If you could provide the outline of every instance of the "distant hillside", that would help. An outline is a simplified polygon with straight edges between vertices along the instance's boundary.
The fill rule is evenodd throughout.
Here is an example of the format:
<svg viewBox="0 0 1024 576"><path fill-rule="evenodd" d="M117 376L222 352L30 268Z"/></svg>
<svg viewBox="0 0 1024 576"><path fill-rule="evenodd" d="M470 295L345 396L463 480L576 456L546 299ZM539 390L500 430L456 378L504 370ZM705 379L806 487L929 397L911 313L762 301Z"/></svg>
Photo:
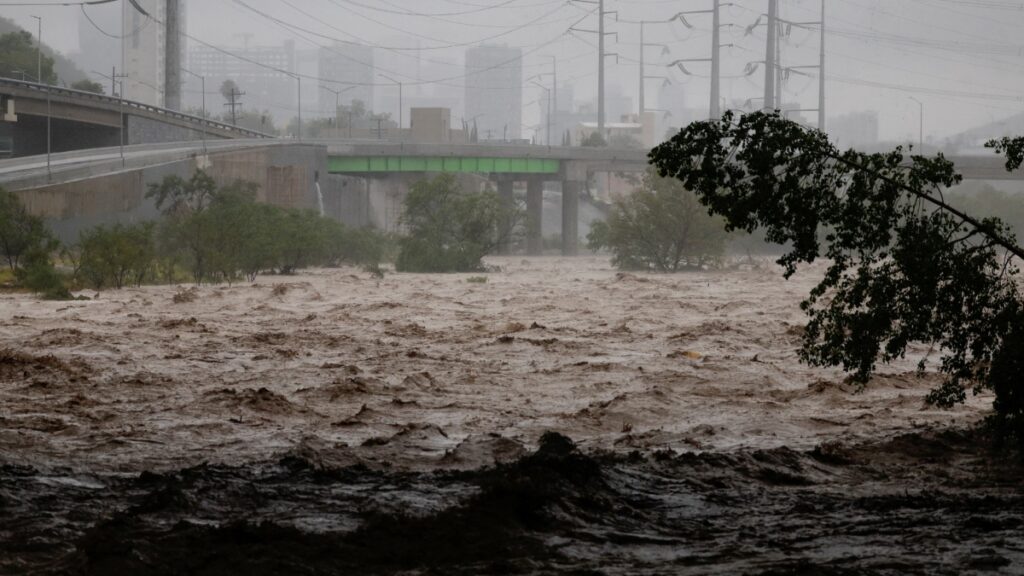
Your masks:
<svg viewBox="0 0 1024 576"><path fill-rule="evenodd" d="M77 67L74 62L60 53L55 51L44 43L43 46L43 53L55 59L54 69L62 85L69 85L79 80L87 79L88 75ZM0 17L0 35L23 30L23 29L8 18ZM30 31L35 36L35 31Z"/></svg>

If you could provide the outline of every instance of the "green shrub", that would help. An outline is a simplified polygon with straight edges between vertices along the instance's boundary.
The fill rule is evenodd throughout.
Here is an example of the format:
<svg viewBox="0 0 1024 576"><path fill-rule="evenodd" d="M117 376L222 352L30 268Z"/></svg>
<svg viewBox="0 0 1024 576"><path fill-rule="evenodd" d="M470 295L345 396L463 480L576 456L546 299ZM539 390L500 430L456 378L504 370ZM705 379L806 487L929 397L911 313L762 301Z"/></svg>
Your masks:
<svg viewBox="0 0 1024 576"><path fill-rule="evenodd" d="M256 202L257 187L253 184L240 182L219 188L211 177L200 171L188 180L173 176L151 186L148 195L165 214L156 234L153 268L159 278L173 283L179 270L188 270L194 282L231 282L243 278L253 281L262 272L293 273L302 267L350 264L376 269L387 255L390 239L371 230L352 230L336 221L307 210L286 209Z"/></svg>
<svg viewBox="0 0 1024 576"><path fill-rule="evenodd" d="M22 264L16 272L16 276L20 285L49 300L70 300L72 296L65 284L64 280L56 270L50 258L50 250L56 247L54 242L49 245L36 247L26 253L23 258Z"/></svg>
<svg viewBox="0 0 1024 576"><path fill-rule="evenodd" d="M452 175L442 174L435 178L414 184L404 203L403 223L407 230L407 235L399 240L400 251L396 263L396 270L403 272L471 272L483 269L482 259L504 242L510 240L521 212L514 206L504 205L496 193L489 191L478 193L465 193L458 186Z"/></svg>
<svg viewBox="0 0 1024 576"><path fill-rule="evenodd" d="M11 271L17 272L21 261L30 251L48 248L52 249L51 243L55 241L41 218L30 214L17 195L0 188L0 251ZM49 250L43 250L48 254Z"/></svg>
<svg viewBox="0 0 1024 576"><path fill-rule="evenodd" d="M720 218L709 216L694 194L686 189L680 181L661 177L650 170L645 176L641 187L629 196L616 199L606 221L594 224L588 237L588 247L593 250L609 249L613 255L613 264L620 269L674 272L686 269L697 269L720 263L728 238L724 223Z"/></svg>
<svg viewBox="0 0 1024 576"><path fill-rule="evenodd" d="M79 275L95 289L110 287L119 289L129 285L140 286L154 270L156 251L154 240L154 223L145 223L134 225L115 224L111 226L99 226L81 234L78 247L80 252Z"/></svg>

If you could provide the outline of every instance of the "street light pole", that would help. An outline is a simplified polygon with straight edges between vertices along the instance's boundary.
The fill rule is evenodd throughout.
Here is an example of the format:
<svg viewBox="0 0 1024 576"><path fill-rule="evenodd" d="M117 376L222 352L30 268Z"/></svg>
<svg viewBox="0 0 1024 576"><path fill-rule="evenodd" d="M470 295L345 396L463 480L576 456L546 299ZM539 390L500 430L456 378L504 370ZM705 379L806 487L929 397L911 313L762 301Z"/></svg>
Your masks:
<svg viewBox="0 0 1024 576"><path fill-rule="evenodd" d="M919 108L919 149L923 154L923 125L924 107L923 102L912 96L907 97L912 100L918 104Z"/></svg>
<svg viewBox="0 0 1024 576"><path fill-rule="evenodd" d="M320 88L334 94L336 97L335 119L336 117L336 133L340 135L340 98L341 94L354 89L358 87L358 85L353 85L341 90L336 90L324 85L320 85ZM350 138L351 136L351 112L350 114L349 125L348 130Z"/></svg>
<svg viewBox="0 0 1024 576"><path fill-rule="evenodd" d="M551 120L552 98L552 90L537 82L531 82L535 85L546 91L547 101L546 136L547 146L551 146Z"/></svg>
<svg viewBox="0 0 1024 576"><path fill-rule="evenodd" d="M120 89L117 94L119 100L120 120L119 130L120 134L120 140L119 149L123 167L126 163L124 150L125 144L124 125L125 127L124 104L124 95L125 85L123 79L127 77L125 74L117 75L115 66L110 77L100 72L94 70L91 72L101 77L110 79L112 83L112 90L119 85ZM123 78L120 82L116 78Z"/></svg>
<svg viewBox="0 0 1024 576"><path fill-rule="evenodd" d="M202 90L202 104L203 126L202 134L203 150L204 156L208 153L207 144L207 123L208 121L206 103L205 76L197 74L183 67L182 66L181 70L201 80Z"/></svg>
<svg viewBox="0 0 1024 576"><path fill-rule="evenodd" d="M397 84L399 89L399 122L398 126L400 139L401 137L404 123L403 118L404 111L403 100L403 83L382 73L378 75Z"/></svg>
<svg viewBox="0 0 1024 576"><path fill-rule="evenodd" d="M47 109L47 170L48 180L52 177L51 159L52 145L52 120L51 97L51 87L48 81L46 83ZM36 81L41 84L44 83L41 74L42 62L41 45L42 17L36 16L30 16L38 21L37 42L37 70Z"/></svg>
<svg viewBox="0 0 1024 576"><path fill-rule="evenodd" d="M37 46L37 80L39 83L43 83L41 72L42 57L41 52L41 39L42 21L42 17L36 16L30 16L38 21Z"/></svg>

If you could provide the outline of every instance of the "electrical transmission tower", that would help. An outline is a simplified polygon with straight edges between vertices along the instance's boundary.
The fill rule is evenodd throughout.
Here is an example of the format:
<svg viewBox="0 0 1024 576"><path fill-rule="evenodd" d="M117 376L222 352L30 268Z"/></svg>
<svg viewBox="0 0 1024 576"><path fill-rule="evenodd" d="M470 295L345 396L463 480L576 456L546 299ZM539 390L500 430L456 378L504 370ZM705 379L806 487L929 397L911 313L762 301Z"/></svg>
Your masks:
<svg viewBox="0 0 1024 576"><path fill-rule="evenodd" d="M685 16L699 14L710 14L712 18L711 56L707 58L689 58L675 60L667 66L672 67L678 67L682 73L690 75L684 64L688 62L711 62L709 115L712 120L720 118L721 112L721 48L731 46L731 44L721 44L720 31L723 26L720 21L720 14L721 4L720 0L712 0L712 8L703 10L694 10L682 12L675 15L671 20L678 20L689 29L694 27L686 20Z"/></svg>
<svg viewBox="0 0 1024 576"><path fill-rule="evenodd" d="M818 69L819 99L818 108L804 108L788 110L784 112L817 112L819 130L825 131L826 89L825 79L826 65L826 35L825 0L821 1L821 19L816 21L795 22L781 18L778 13L778 0L769 0L769 7L767 15L767 37L765 67L764 110L773 111L782 107L782 85L791 74L811 76L801 70L808 69ZM781 46L779 40L784 25L787 32L794 27L820 31L820 51L818 64L786 66L781 65ZM761 24L761 16L757 21L746 29L748 33Z"/></svg>
<svg viewBox="0 0 1024 576"><path fill-rule="evenodd" d="M570 31L593 33L598 34L598 131L602 138L606 138L605 131L606 118L605 107L605 61L608 56L615 56L617 60L619 55L606 52L605 45L605 38L609 35L618 35L614 32L605 32L605 17L610 14L618 14L618 11L608 11L604 10L605 0L570 0L575 2L593 4L597 5L598 25L598 30L589 30L574 28L570 28Z"/></svg>

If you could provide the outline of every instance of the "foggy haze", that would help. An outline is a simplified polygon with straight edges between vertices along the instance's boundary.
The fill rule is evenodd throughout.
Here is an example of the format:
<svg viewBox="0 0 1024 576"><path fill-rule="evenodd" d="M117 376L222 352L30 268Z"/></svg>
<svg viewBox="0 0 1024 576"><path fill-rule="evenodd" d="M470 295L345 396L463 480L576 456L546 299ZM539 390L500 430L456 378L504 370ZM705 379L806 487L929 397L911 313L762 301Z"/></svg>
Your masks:
<svg viewBox="0 0 1024 576"><path fill-rule="evenodd" d="M460 99L465 81L465 49L482 43L523 48L523 134L536 131L546 93L527 78L551 70L547 53L558 57L560 86L572 86L575 110L596 98L596 62L595 34L566 31L575 21L580 29L595 29L594 5L556 0L391 0L384 2L361 0L209 0L188 2L188 30L191 37L226 49L244 45L278 46L289 39L295 42L300 73L317 76L316 51L336 40L374 44L377 69L405 82L408 98L447 95ZM1009 2L956 2L945 0L827 0L828 117L866 111L877 111L881 140L917 141L919 107L910 96L923 102L925 139L939 145L948 136L1022 112L1020 62L1024 49L1017 33L1024 21L1024 4ZM686 17L692 29L678 22L646 25L646 42L667 44L670 54L649 46L647 75L669 77L674 86L663 91L653 78L648 85L647 107L675 111L668 123L675 126L707 114L709 65L698 62L685 64L690 75L663 66L672 59L708 57L711 18L697 13ZM637 106L639 26L617 20L667 20L679 11L707 9L707 2L692 0L608 0L608 31L618 33L609 37L607 51L619 55L608 59L609 122ZM764 60L764 26L747 31L765 9L764 0L738 0L723 9L723 66L722 95L729 107L762 94L763 71L746 74L748 63ZM35 30L35 13L44 17L43 41L73 58L79 50L79 8L39 4L35 7L5 6L0 11L28 30ZM784 67L817 64L819 44L817 30L794 28L781 47ZM817 107L817 82L812 68L806 75L792 74L784 87L783 100L808 109ZM818 0L783 0L780 16L791 21L817 21L820 7ZM334 99L308 81L303 99L304 113L311 117L328 115ZM397 102L387 81L379 77L374 107L397 116ZM282 123L294 112L283 102L251 102L254 107L267 109ZM84 8L99 23L120 12L120 1L110 5ZM534 79L550 86L550 75ZM453 108L453 120L462 111Z"/></svg>

